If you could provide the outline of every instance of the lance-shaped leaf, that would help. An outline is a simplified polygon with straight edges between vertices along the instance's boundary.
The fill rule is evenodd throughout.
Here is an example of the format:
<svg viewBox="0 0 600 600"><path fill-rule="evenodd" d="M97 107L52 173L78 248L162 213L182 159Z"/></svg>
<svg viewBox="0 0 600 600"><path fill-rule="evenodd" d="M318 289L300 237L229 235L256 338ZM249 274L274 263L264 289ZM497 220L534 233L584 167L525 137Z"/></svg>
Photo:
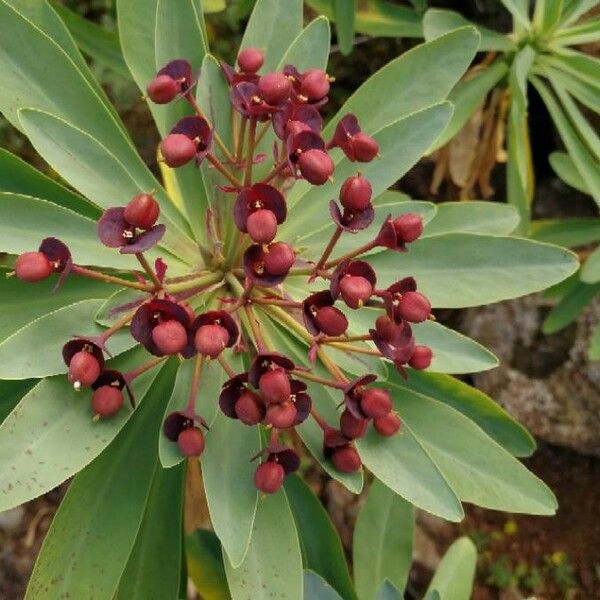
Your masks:
<svg viewBox="0 0 600 600"><path fill-rule="evenodd" d="M185 549L187 564L187 570L189 577L202 597L208 600L230 600L230 596L226 578L221 545L217 536L212 530L204 529L197 529L185 537Z"/></svg>
<svg viewBox="0 0 600 600"><path fill-rule="evenodd" d="M303 583L302 560L299 541L293 517L285 493L281 491L261 499L257 512L249 548L244 561L235 569L225 555L225 568L231 594L233 600L245 600L250 597L254 600L270 600L274 597L283 600L297 600L303 597ZM277 535L272 535L275 530Z"/></svg>
<svg viewBox="0 0 600 600"><path fill-rule="evenodd" d="M466 537L462 537L452 544L442 559L427 590L426 597L434 599L434 595L444 600L467 600L471 597L477 558L476 548L471 540Z"/></svg>
<svg viewBox="0 0 600 600"><path fill-rule="evenodd" d="M68 369L63 360L61 347L73 337L90 337L100 334L104 329L94 323L93 318L103 301L93 299L82 301L42 316L28 324L0 343L0 379L16 379L39 378L65 373ZM116 333L107 343L108 349L115 357L133 347L136 343L126 329Z"/></svg>
<svg viewBox="0 0 600 600"><path fill-rule="evenodd" d="M375 269L378 275L378 285L385 287L398 279L398 273L410 274L419 282L419 290L429 298L433 306L451 308L481 305L517 297L542 290L565 279L578 268L577 257L566 249L518 238L508 238L462 233L452 233L419 240L411 244L408 252L391 256L385 252L368 257L368 261Z"/></svg>
<svg viewBox="0 0 600 600"><path fill-rule="evenodd" d="M46 379L37 384L20 402L0 426L0 460L9 467L0 474L0 510L8 509L49 491L82 469L104 450L129 420L133 412L126 406L110 419L93 422L88 392L75 392L72 385L63 376ZM108 362L109 367L125 371L139 365L149 355L138 348L125 356ZM158 366L138 377L132 386L139 406L158 373Z"/></svg>
<svg viewBox="0 0 600 600"><path fill-rule="evenodd" d="M182 556L182 531L185 471L184 465L169 470L163 469L157 464L151 487L149 491L146 507L133 549L121 578L115 600L146 600L153 597L160 598L177 598L181 576Z"/></svg>
<svg viewBox="0 0 600 600"><path fill-rule="evenodd" d="M342 600L342 597L336 592L334 588L329 585L326 580L313 571L305 569L303 581L304 589L304 600Z"/></svg>
<svg viewBox="0 0 600 600"><path fill-rule="evenodd" d="M317 573L344 598L348 600L356 599L356 594L353 588L340 538L326 511L309 487L299 476L292 474L285 478L285 489L292 511L300 539L304 567Z"/></svg>
<svg viewBox="0 0 600 600"><path fill-rule="evenodd" d="M113 598L120 578L125 569L141 524L153 478L157 468L157 458L153 449L168 390L172 384L173 369L167 366L140 411L103 454L74 479L52 523L32 574L26 596L28 600L49 599L64 597L81 598L93 591L97 597ZM72 437L62 436L63 452L79 452L72 444ZM87 435L93 439L88 429Z"/></svg>
<svg viewBox="0 0 600 600"><path fill-rule="evenodd" d="M357 592L361 600L369 600L375 597L377 591L386 579L390 581L400 590L405 589L412 561L414 518L414 508L379 481L374 480L366 500L358 516L353 537L353 565Z"/></svg>
<svg viewBox="0 0 600 600"><path fill-rule="evenodd" d="M556 500L549 488L499 445L490 438L474 423L447 405L422 395L403 389L394 395L395 405L405 426L409 428L443 474L452 488L461 500L474 503L484 507L507 511L549 515L554 513L557 507ZM389 386L395 388L392 377Z"/></svg>

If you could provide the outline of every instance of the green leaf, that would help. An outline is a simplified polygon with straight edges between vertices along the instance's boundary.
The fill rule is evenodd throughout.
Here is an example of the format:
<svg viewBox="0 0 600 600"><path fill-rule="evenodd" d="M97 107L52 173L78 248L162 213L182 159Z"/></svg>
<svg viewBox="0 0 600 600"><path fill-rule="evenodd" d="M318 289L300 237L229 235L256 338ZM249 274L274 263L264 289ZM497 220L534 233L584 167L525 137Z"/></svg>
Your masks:
<svg viewBox="0 0 600 600"><path fill-rule="evenodd" d="M304 588L304 600L342 600L342 598L322 577L310 570L305 569L304 572L303 582Z"/></svg>
<svg viewBox="0 0 600 600"><path fill-rule="evenodd" d="M505 76L508 71L506 63L502 60L497 60L488 67L477 71L470 71L464 79L457 84L447 97L454 107L454 112L445 130L435 143L432 149L436 149L444 145L457 134L475 111L483 102L492 88L496 86Z"/></svg>
<svg viewBox="0 0 600 600"><path fill-rule="evenodd" d="M137 180L131 171L102 143L74 125L52 114L37 110L22 109L19 113L22 126L38 152L43 156L55 170L63 175L67 181L93 201L104 208L126 203L132 196L142 192L149 192L158 187L156 181L150 176ZM196 260L199 253L188 236L176 224L182 218L175 214L176 210L160 189L155 194L158 200L162 200L160 221L167 225L167 232L160 244L183 259Z"/></svg>
<svg viewBox="0 0 600 600"><path fill-rule="evenodd" d="M225 554L225 569L230 590L233 600L270 600L275 597L281 600L297 600L303 597L303 576L301 551L293 517L284 492L279 493L262 498L256 514L256 519L247 555L238 568L234 568ZM273 535L274 530L278 535Z"/></svg>
<svg viewBox="0 0 600 600"><path fill-rule="evenodd" d="M115 32L110 31L96 24L57 2L53 2L53 7L58 13L81 50L100 64L127 78L131 77L129 71L124 61L120 47L118 36Z"/></svg>
<svg viewBox="0 0 600 600"><path fill-rule="evenodd" d="M302 8L302 0L287 0L283 2L276 0L257 0L240 45L240 50L250 47L260 48L264 53L266 59L261 71L265 73L275 69L289 47L302 30L303 19Z"/></svg>
<svg viewBox="0 0 600 600"><path fill-rule="evenodd" d="M329 138L333 133L338 121L347 113L354 113L359 116L362 129L371 134L402 118L437 104L444 100L473 60L479 44L479 35L473 27L464 27L418 46L406 52L380 69L355 91L325 128L324 137ZM380 153L386 158L383 149Z"/></svg>
<svg viewBox="0 0 600 600"><path fill-rule="evenodd" d="M590 359L595 361L600 359L600 323L597 323L594 328L592 334L588 351L588 355Z"/></svg>
<svg viewBox="0 0 600 600"><path fill-rule="evenodd" d="M582 180L581 176L569 154L564 152L554 152L550 154L549 159L551 166L560 179L572 187L586 194L590 193L586 185Z"/></svg>
<svg viewBox="0 0 600 600"><path fill-rule="evenodd" d="M403 596L399 590L387 579L379 588L375 597L374 600L403 600ZM426 598L423 600L439 600L439 598Z"/></svg>
<svg viewBox="0 0 600 600"><path fill-rule="evenodd" d="M75 263L81 265L95 265L118 269L137 269L139 265L133 256L122 255L115 248L108 248L99 242L95 222L83 216L45 200L24 195L7 192L0 192L0 251L16 254L37 249L44 237L55 237L65 242L69 248Z"/></svg>
<svg viewBox="0 0 600 600"><path fill-rule="evenodd" d="M445 477L451 487L461 500L497 510L547 515L555 513L557 505L551 490L504 449L489 437L471 420L444 404L425 396L396 387L394 382L399 377L392 375L387 385L400 392L395 398L395 405L405 425L410 429Z"/></svg>
<svg viewBox="0 0 600 600"><path fill-rule="evenodd" d="M437 591L440 600L470 600L476 567L477 556L476 549L472 541L466 537L462 537L452 544L442 559L427 590L427 594Z"/></svg>
<svg viewBox="0 0 600 600"><path fill-rule="evenodd" d="M120 578L125 568L141 524L157 463L154 445L171 379L172 370L168 365L161 374L157 384L135 418L125 428L105 452L74 479L54 518L31 576L26 597L32 600L55 599L61 597L81 598L89 595L93 585L93 594L99 598L113 598ZM60 440L63 451L75 456L80 450L72 442L80 433L74 429ZM86 435L88 443L93 444L94 436L87 427ZM46 467L41 469L39 475L48 471ZM39 458L48 461L48 456ZM69 447L64 447L66 439Z"/></svg>
<svg viewBox="0 0 600 600"><path fill-rule="evenodd" d="M452 109L448 103L441 103L403 118L374 133L373 137L379 143L382 159L361 165L361 173L370 180L373 190L373 197L377 197L408 171L442 132L451 116ZM336 163L335 182L320 186L297 185L288 200L288 219L285 226L281 228L281 232L288 237L301 231L307 231L307 215L314 214L318 215L325 211L331 198L338 197L341 186L347 177L356 174L357 166L342 155L338 150L331 154ZM311 211L305 209L306 205L313 207Z"/></svg>
<svg viewBox="0 0 600 600"><path fill-rule="evenodd" d="M484 432L514 456L530 456L535 448L534 440L527 430L493 400L478 389L468 385L457 379L447 375L411 370L407 381L395 378L394 385L399 389L408 389L443 403L451 407L476 423Z"/></svg>
<svg viewBox="0 0 600 600"><path fill-rule="evenodd" d="M337 38L339 46L342 54L346 55L350 54L353 48L355 20L355 15L358 2L354 0L350 3L346 0L333 0L333 7L335 18Z"/></svg>
<svg viewBox="0 0 600 600"><path fill-rule="evenodd" d="M354 531L353 542L353 560L356 588L361 600L372 600L382 583L388 580L401 591L405 589L412 562L414 520L414 507L402 499L378 480L374 480L366 500L359 514Z"/></svg>
<svg viewBox="0 0 600 600"><path fill-rule="evenodd" d="M221 546L219 540L212 530L198 529L186 536L185 544L188 574L203 599L208 600L230 600L231 596L228 589Z"/></svg>
<svg viewBox="0 0 600 600"><path fill-rule="evenodd" d="M311 22L300 32L287 49L277 66L278 69L282 69L286 64L293 64L299 71L303 71L312 68L326 69L329 56L330 46L330 29L328 20L323 17L318 17Z"/></svg>
<svg viewBox="0 0 600 600"><path fill-rule="evenodd" d="M600 220L596 217L590 217L588 218L572 218L556 220L537 220L533 222L530 232L530 237L538 241L569 247L580 247L600 240Z"/></svg>
<svg viewBox="0 0 600 600"><path fill-rule="evenodd" d="M226 0L202 0L202 9L205 14L214 13L224 11L227 7Z"/></svg>
<svg viewBox="0 0 600 600"><path fill-rule="evenodd" d="M222 384L226 377L225 373L215 361L205 361L201 376L201 381L197 396L203 418L210 424L214 421L218 411L218 400ZM184 410L187 404L191 387L195 360L183 360L179 366L175 385L165 412L165 417L172 412ZM178 446L161 433L159 440L159 451L160 461L163 467L168 468L180 463L186 458L181 453Z"/></svg>
<svg viewBox="0 0 600 600"><path fill-rule="evenodd" d="M65 377L53 377L41 381L25 396L0 427L0 459L11 468L0 473L0 510L5 510L49 491L82 469L103 451L129 420L132 410L125 406L116 416L96 422L92 421L89 392L75 392ZM144 404L146 394L158 373L157 366L135 380L133 388L138 406ZM138 348L124 356L108 362L110 367L126 371L140 365L146 354Z"/></svg>
<svg viewBox="0 0 600 600"><path fill-rule="evenodd" d="M600 83L598 80L598 70L600 66L600 59L596 58L591 55L564 48L559 51L554 53L550 56L545 56L542 64L550 64L555 67L572 75L583 82L588 84L597 90L600 90Z"/></svg>
<svg viewBox="0 0 600 600"><path fill-rule="evenodd" d="M459 500L428 452L415 436L407 424L403 423L402 431L391 438L383 438L371 428L364 438L356 441L356 445L364 465L380 480L393 491L412 504L444 519L455 522L462 520L464 514Z"/></svg>
<svg viewBox="0 0 600 600"><path fill-rule="evenodd" d="M41 173L20 158L0 147L0 191L26 195L41 198L95 220L100 216L101 211L86 199L78 195L54 180Z"/></svg>
<svg viewBox="0 0 600 600"><path fill-rule="evenodd" d="M238 421L229 418L219 411L206 436L206 448L201 459L205 492L212 525L223 546L224 553L228 556L228 563L236 567L242 564L248 550L258 501L258 493L253 484L253 478L257 463L249 461L260 449L260 436L257 428L245 426Z"/></svg>
<svg viewBox="0 0 600 600"><path fill-rule="evenodd" d="M596 42L600 39L600 17L597 16L570 27L557 31L553 37L553 41L565 46L570 46Z"/></svg>
<svg viewBox="0 0 600 600"><path fill-rule="evenodd" d="M386 0L361 0L355 13L355 30L360 33L375 37L398 37L421 38L422 34L421 15L416 11L404 6L400 6ZM331 0L306 0L306 4L329 19L334 21L334 13Z"/></svg>
<svg viewBox="0 0 600 600"><path fill-rule="evenodd" d="M600 247L597 247L589 256L583 265L581 271L581 278L583 282L590 284L600 282Z"/></svg>
<svg viewBox="0 0 600 600"><path fill-rule="evenodd" d="M327 512L304 481L298 476L294 474L285 478L285 490L296 525L300 541L304 567L313 571L319 575L341 595L345 600L352 600L356 598L340 538ZM305 595L309 597L305 589Z"/></svg>
<svg viewBox="0 0 600 600"><path fill-rule="evenodd" d="M538 0L535 4L533 19L534 28L539 31L546 33L552 31L558 23L560 19L563 6L563 0Z"/></svg>
<svg viewBox="0 0 600 600"><path fill-rule="evenodd" d="M130 557L120 581L115 600L146 600L150 598L178 598L182 557L182 537L185 470L183 466L169 470L162 469L157 464L141 525Z"/></svg>
<svg viewBox="0 0 600 600"><path fill-rule="evenodd" d="M466 26L474 26L481 36L479 51L492 51L509 52L515 49L515 43L507 36L490 29L476 25L468 20L459 13L454 11L442 9L437 9L433 8L426 11L423 20L424 38L429 41L453 30Z"/></svg>
<svg viewBox="0 0 600 600"><path fill-rule="evenodd" d="M31 389L37 382L36 380L0 380L0 425L20 401Z"/></svg>
<svg viewBox="0 0 600 600"><path fill-rule="evenodd" d="M577 261L575 255L565 249L522 239L497 237L463 233L454 233L418 240L411 245L408 252L391 256L387 253L380 253L367 258L378 274L378 286L386 287L398 279L400 273L409 273L417 279L420 289L436 307L454 308L481 305L520 296L541 290L564 279L577 269Z"/></svg>
<svg viewBox="0 0 600 600"><path fill-rule="evenodd" d="M590 285L579 282L566 293L557 305L553 307L549 314L546 317L542 325L542 331L546 334L551 334L561 330L575 320L600 292L600 284Z"/></svg>
<svg viewBox="0 0 600 600"><path fill-rule="evenodd" d="M31 322L0 343L0 379L16 379L39 378L66 373L68 368L62 359L62 347L74 335L87 337L100 334L104 329L97 326L92 319L103 300L91 299L81 301L54 311ZM111 337L107 344L109 351L116 356L135 346L137 342L130 336L127 327ZM74 326L78 331L72 331Z"/></svg>
<svg viewBox="0 0 600 600"><path fill-rule="evenodd" d="M551 93L545 85L537 77L532 77L532 81L543 100L559 132L561 138L572 159L574 164L594 199L600 205L600 165L591 155L582 141L578 137L568 121L560 107Z"/></svg>
<svg viewBox="0 0 600 600"><path fill-rule="evenodd" d="M20 329L28 325L33 321L58 309L86 299L96 299L106 297L114 290L114 286L85 278L69 277L55 293L51 293L56 283L55 277L33 284L20 281L15 277L8 277L6 271L0 269L0 341L4 340ZM60 336L68 336L70 332L63 331Z"/></svg>
<svg viewBox="0 0 600 600"><path fill-rule="evenodd" d="M436 204L437 211L433 219L427 223L423 233L423 237L428 237L451 233L461 232L496 235L510 235L519 224L519 216L514 207L498 203L472 200L468 202L445 202Z"/></svg>
<svg viewBox="0 0 600 600"><path fill-rule="evenodd" d="M565 26L573 22L597 5L598 0L570 0L563 10L561 21L561 26Z"/></svg>
<svg viewBox="0 0 600 600"><path fill-rule="evenodd" d="M529 1L525 2L524 0L501 0L502 3L508 11L512 14L514 22L517 23L527 30L529 29L531 24L528 13L528 9Z"/></svg>

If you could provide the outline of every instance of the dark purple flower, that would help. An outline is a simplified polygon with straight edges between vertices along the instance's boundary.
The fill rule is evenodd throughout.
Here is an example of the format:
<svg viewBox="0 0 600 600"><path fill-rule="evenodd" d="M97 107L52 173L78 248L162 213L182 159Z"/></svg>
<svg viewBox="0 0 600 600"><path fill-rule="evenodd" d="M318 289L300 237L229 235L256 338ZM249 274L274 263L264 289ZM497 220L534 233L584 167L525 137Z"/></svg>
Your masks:
<svg viewBox="0 0 600 600"><path fill-rule="evenodd" d="M334 223L345 231L353 234L368 228L374 220L375 216L374 208L370 205L366 209L359 211L354 211L346 209L342 213L339 207L335 201L331 200L329 205L330 209L330 213Z"/></svg>
<svg viewBox="0 0 600 600"><path fill-rule="evenodd" d="M332 297L336 299L341 296L348 306L355 309L360 307L366 303L375 289L376 279L376 275L373 269L369 263L360 260L350 261L348 260L343 262L336 268L331 277L330 286L330 290Z"/></svg>
<svg viewBox="0 0 600 600"><path fill-rule="evenodd" d="M332 139L327 146L328 148L339 147L350 161L369 162L379 153L379 147L376 141L362 131L355 115L351 114L346 114L338 123Z"/></svg>
<svg viewBox="0 0 600 600"><path fill-rule="evenodd" d="M248 187L243 188L238 194L234 208L233 214L236 225L242 232L247 232L247 221L249 216L259 210L264 209L271 211L275 217L277 224L281 224L285 221L287 213L287 207L285 199L279 190L270 185L261 183L258 183Z"/></svg>
<svg viewBox="0 0 600 600"><path fill-rule="evenodd" d="M367 415L364 414L361 408L361 402L363 394L365 390L365 386L377 380L376 375L368 374L350 382L344 391L344 403L348 411L356 418L367 418Z"/></svg>
<svg viewBox="0 0 600 600"><path fill-rule="evenodd" d="M262 375L269 371L280 368L287 372L292 371L295 367L294 363L288 358L278 353L261 353L256 356L250 367L248 374L248 381L254 388L259 389L259 382Z"/></svg>
<svg viewBox="0 0 600 600"><path fill-rule="evenodd" d="M303 301L303 319L307 330L314 336L323 333L326 335L337 336L342 335L346 330L348 326L348 321L344 314L338 309L334 307L335 302L329 290L313 293Z"/></svg>
<svg viewBox="0 0 600 600"><path fill-rule="evenodd" d="M314 106L308 105L298 105L288 101L281 110L273 115L273 128L277 136L282 140L286 140L289 135L298 133L302 130L318 133L322 130L323 124L322 118L319 112Z"/></svg>
<svg viewBox="0 0 600 600"><path fill-rule="evenodd" d="M266 121L274 113L281 110L281 106L271 105L264 100L259 93L257 84L252 81L242 81L232 85L230 93L230 99L232 104L237 111L245 117L252 118L262 121Z"/></svg>
<svg viewBox="0 0 600 600"><path fill-rule="evenodd" d="M196 116L183 117L172 129L170 133L175 135L179 134L187 137L196 145L196 152L195 156L196 164L200 164L210 150L213 136L213 132L206 119Z"/></svg>
<svg viewBox="0 0 600 600"><path fill-rule="evenodd" d="M165 226L161 224L155 225L148 230L138 234L135 227L125 220L124 214L125 212L125 207L114 207L105 210L102 216L97 223L97 232L100 240L106 246L114 248L120 248L120 253L125 254L133 254L146 251L156 245L162 238L166 230Z"/></svg>

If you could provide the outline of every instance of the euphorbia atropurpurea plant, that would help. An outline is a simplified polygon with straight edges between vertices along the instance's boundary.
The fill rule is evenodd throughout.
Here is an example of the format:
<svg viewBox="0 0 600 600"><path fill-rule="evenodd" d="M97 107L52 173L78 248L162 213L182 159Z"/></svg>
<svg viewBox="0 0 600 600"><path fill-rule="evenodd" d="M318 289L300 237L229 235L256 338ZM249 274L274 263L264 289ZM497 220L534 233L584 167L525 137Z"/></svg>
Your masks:
<svg viewBox="0 0 600 600"><path fill-rule="evenodd" d="M2 394L0 510L39 496L75 474L46 538L29 585L28 598L93 595L98 598L177 598L185 578L182 530L185 471L200 459L203 490L189 489L188 503L204 493L212 525L222 548L230 596L303 598L302 567L316 569L334 588L340 571L311 557L302 521L303 502L293 503L290 476L305 455L353 492L362 490L364 466L387 489L420 508L455 522L463 518L462 500L505 511L552 514L557 506L551 491L516 460L535 449L530 435L489 398L448 375L494 368L496 358L479 345L430 319L431 308L475 306L537 291L567 278L578 266L573 254L554 246L508 236L518 222L513 208L475 203L459 211L415 201L387 189L436 142L454 110L445 97L472 62L480 37L471 26L452 31L394 60L364 83L325 126L320 113L332 81L325 71L330 44L328 21L322 17L303 27L301 1L258 0L233 67L209 55L198 2L129 0L117 4L124 59L146 97L162 138L158 153L164 188L139 158L126 132L56 14L46 3L0 2L0 111L26 134L38 152L76 192L39 173L7 152L0 154L0 248L11 256L2 288L0 375ZM373 585L394 576L382 569Z"/></svg>

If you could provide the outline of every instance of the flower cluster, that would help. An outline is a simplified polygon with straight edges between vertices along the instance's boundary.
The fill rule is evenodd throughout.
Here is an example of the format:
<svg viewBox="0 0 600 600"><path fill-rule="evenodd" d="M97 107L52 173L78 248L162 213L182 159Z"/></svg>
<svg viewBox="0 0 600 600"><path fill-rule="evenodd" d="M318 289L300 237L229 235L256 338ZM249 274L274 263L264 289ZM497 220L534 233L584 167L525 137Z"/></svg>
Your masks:
<svg viewBox="0 0 600 600"><path fill-rule="evenodd" d="M300 72L290 64L279 71L259 74L265 58L259 49L247 48L239 54L237 68L223 63L222 72L229 85L233 116L233 148L229 148L218 135L192 92L196 82L190 64L180 58L166 65L147 86L147 95L154 103L185 102L191 110L160 143L161 160L171 169L192 163L213 169L225 179L218 187L225 195L222 204L207 214L207 230L217 243L214 250L200 249L208 267L181 277L167 277L167 264L159 257L152 266L145 253L160 242L165 232L157 200L149 193L139 193L125 206L108 208L98 222L98 236L104 245L135 256L142 269L131 277L95 271L74 263L67 246L52 237L43 241L37 252L28 252L16 258L15 275L27 283L45 279L55 272L60 274L58 285L67 274L93 278L138 290L139 300L117 309L115 323L97 336L73 338L65 344L62 354L75 389L92 388L91 408L96 418L112 416L123 408L125 391L134 406L132 380L172 355L196 361L187 407L165 417L163 434L178 446L184 456L199 456L205 447L203 428L210 428L196 408L203 368L210 361L217 361L228 376L219 397L220 410L228 417L251 427L261 424L271 430L270 444L254 459L260 459L253 483L266 494L278 491L286 475L299 467L297 452L283 443L285 433L312 417L323 431L323 453L339 471L350 473L361 468L361 460L353 442L365 435L370 423L381 436L393 436L402 426L388 391L375 385L377 377L369 373L351 381L327 354L329 348L386 358L406 377L406 366L416 369L428 368L433 354L428 347L416 344L411 325L431 318L431 305L410 276L386 288L381 288L367 255L375 250L402 252L422 234L423 224L419 214L388 216L369 242L332 259L339 237L367 230L375 220L371 182L359 171L342 182L338 198L330 200L329 213L334 233L320 256L301 260L291 240L278 240L278 230L288 217L286 194L294 180L302 179L316 186L328 185L335 173L335 163L330 153L335 147L351 162L367 163L379 157L379 143L361 129L357 116L349 114L340 119L331 140L322 139L323 121L319 110L326 104L332 79L321 69ZM106 368L107 343L113 334L128 325L131 336L154 357L131 372L124 373ZM307 342L309 363L330 374L326 377L298 364L269 341L262 324L268 317L295 331ZM329 424L313 405L306 382L327 387L341 396L339 423ZM286 293L283 284L289 275L305 275L311 284L322 280L323 287L299 301ZM364 307L381 310L370 331L357 335L348 334L349 314ZM259 178L252 175L264 157L256 149L269 130L276 140L273 167ZM235 372L224 350L248 354L248 371ZM223 232L230 222L238 230L230 248L223 248ZM194 310L200 298L210 309ZM228 290L217 297L216 290Z"/></svg>

